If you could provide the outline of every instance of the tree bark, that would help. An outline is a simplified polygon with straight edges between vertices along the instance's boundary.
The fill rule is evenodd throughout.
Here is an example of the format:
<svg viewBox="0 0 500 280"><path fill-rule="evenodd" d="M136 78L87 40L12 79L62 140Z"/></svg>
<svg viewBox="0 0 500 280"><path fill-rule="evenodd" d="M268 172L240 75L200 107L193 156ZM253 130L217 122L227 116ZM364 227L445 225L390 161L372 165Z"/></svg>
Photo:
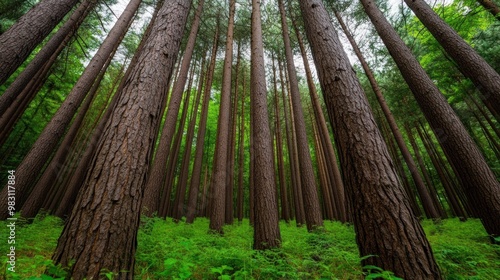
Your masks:
<svg viewBox="0 0 500 280"><path fill-rule="evenodd" d="M291 102L293 107L293 112L297 144L302 187L302 191L307 229L311 231L323 225L316 184L307 136L303 110L301 104L297 78L292 50L291 48L288 28L283 0L278 0L281 17L281 21L282 31L285 48L286 63L290 87Z"/></svg>
<svg viewBox="0 0 500 280"><path fill-rule="evenodd" d="M498 20L500 20L500 7L499 7L491 0L477 0L481 5L482 6L487 10Z"/></svg>
<svg viewBox="0 0 500 280"><path fill-rule="evenodd" d="M405 2L444 49L448 55L452 58L463 75L470 79L481 93L481 98L483 102L491 104L496 113L500 113L500 75L468 44L460 36L460 35L435 13L429 5L424 0L405 0ZM500 234L499 230L496 234Z"/></svg>
<svg viewBox="0 0 500 280"><path fill-rule="evenodd" d="M364 8L391 54L414 95L429 123L437 136L442 147L450 162L457 170L457 174L463 185L468 199L474 206L487 232L491 235L500 235L500 209L500 184L486 162L483 156L453 110L444 97L397 34L374 3L370 0L361 0ZM442 37L449 38L449 34L441 33ZM500 77L496 83L500 83ZM498 89L496 94L500 93Z"/></svg>
<svg viewBox="0 0 500 280"><path fill-rule="evenodd" d="M165 171L170 150L170 147L175 130L183 92L187 79L189 67L192 57L200 22L204 1L200 0L197 8L184 54L182 58L182 63L180 67L178 78L174 85L165 118L165 122L162 130L159 144L144 192L143 205L143 211L146 216L150 216L159 210L161 188L164 184L165 180Z"/></svg>
<svg viewBox="0 0 500 280"><path fill-rule="evenodd" d="M162 105L166 96L167 88L180 45L191 2L187 0L165 1L160 10L149 37L141 53L136 66L128 78L116 107L107 123L94 158L90 166L83 189L79 194L72 213L59 240L53 259L64 266L71 264L70 273L73 279L98 279L103 269L113 272L116 279L133 279L134 271L134 256L137 242L136 235L138 230L143 189L147 175L160 122ZM143 93L149 93L145 99Z"/></svg>
<svg viewBox="0 0 500 280"><path fill-rule="evenodd" d="M307 33L330 118L332 120L337 143L339 147L340 155L348 198L350 202L356 233L356 239L361 256L375 255L379 256L365 259L363 264L371 264L394 272L396 276L408 279L440 279L440 273L433 256L432 251L419 222L413 214L402 188L382 137L377 127L367 99L342 47L322 2L317 0L299 0Z"/></svg>
<svg viewBox="0 0 500 280"><path fill-rule="evenodd" d="M63 136L67 126L93 84L95 79L98 75L109 56L118 47L142 0L133 0L128 5L100 47L63 103L37 140L28 154L23 160L16 170L16 190L20 194L16 200L16 203L23 204L26 199L38 173L37 171L41 170L60 140ZM0 192L6 195L0 199L0 205L5 206L0 213L0 219L5 219L7 216L7 187Z"/></svg>
<svg viewBox="0 0 500 280"><path fill-rule="evenodd" d="M10 28L0 36L0 64L2 68L0 72L0 84L4 83L26 59L30 54L61 21L64 17L78 2L78 0L43 0L24 15ZM2 99L0 110L0 116L11 103L4 103Z"/></svg>
<svg viewBox="0 0 500 280"><path fill-rule="evenodd" d="M226 187L229 138L229 122L231 109L231 79L233 47L234 20L236 1L230 0L229 5L229 16L227 33L226 38L226 46L223 70L223 75L217 131L216 145L214 157L213 172L211 183L213 197L211 199L211 203L210 230L222 234L225 216Z"/></svg>
<svg viewBox="0 0 500 280"><path fill-rule="evenodd" d="M253 153L255 158L254 173L254 202L255 206L254 239L253 248L259 250L280 247L281 241L279 226L278 207L276 203L275 177L273 163L273 156L268 116L266 81L265 76L261 21L260 0L252 0L252 14L251 27L252 27L251 42L251 120L254 124L253 129L254 140Z"/></svg>
<svg viewBox="0 0 500 280"><path fill-rule="evenodd" d="M0 97L0 116L3 116L6 109L19 95L37 73L41 69L46 67L50 68L55 61L50 59L53 56L57 57L64 47L60 46L66 46L69 41L73 36L89 13L93 10L97 2L96 0L84 0L71 15L67 21L58 30L37 54L24 70L17 76L15 80L4 93Z"/></svg>

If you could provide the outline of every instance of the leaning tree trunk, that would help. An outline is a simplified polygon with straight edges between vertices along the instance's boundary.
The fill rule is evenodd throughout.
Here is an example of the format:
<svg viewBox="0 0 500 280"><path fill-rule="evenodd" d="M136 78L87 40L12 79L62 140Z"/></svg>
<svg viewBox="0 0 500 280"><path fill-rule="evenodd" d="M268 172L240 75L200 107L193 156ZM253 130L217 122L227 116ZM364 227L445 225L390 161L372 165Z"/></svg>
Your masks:
<svg viewBox="0 0 500 280"><path fill-rule="evenodd" d="M427 217L432 219L441 218L434 204L429 192L407 147L405 143L402 135L397 125L396 121L387 104L380 88L371 69L366 61L352 35L347 28L339 12L334 10L335 15L355 52L361 64L373 90L384 115L390 128L399 149L409 169L414 182L425 213Z"/></svg>
<svg viewBox="0 0 500 280"><path fill-rule="evenodd" d="M165 170L173 136L175 132L177 117L180 107L182 98L182 94L187 80L188 72L194 49L197 35L200 23L201 14L204 1L200 1L197 8L193 23L191 27L190 34L182 60L182 63L180 67L178 79L174 85L168 106L158 148L154 160L149 177L146 184L143 202L143 210L145 215L150 216L159 210L161 188L164 184L165 180Z"/></svg>
<svg viewBox="0 0 500 280"><path fill-rule="evenodd" d="M268 117L266 81L265 76L261 21L260 4L260 0L252 0L252 7L251 64L251 120L254 124L252 132L254 136L253 150L254 160L254 219L254 249L264 249L280 247L281 239L279 227L278 207L276 203L275 177L273 163L273 154L271 140L271 135Z"/></svg>
<svg viewBox="0 0 500 280"><path fill-rule="evenodd" d="M300 170L302 191L307 229L311 232L314 228L323 226L323 221L320 208L315 177L311 158L305 123L303 110L301 104L300 95L292 50L290 41L283 0L278 0L281 17L281 22L283 38L285 49L286 63L289 80L290 88L291 103L293 108L293 113L295 128Z"/></svg>
<svg viewBox="0 0 500 280"><path fill-rule="evenodd" d="M93 9L98 1L95 0L86 0L75 10L61 28L50 39L21 73L17 76L15 80L3 94L0 98L0 115L3 117L5 110L4 106L9 106L30 82L40 69L48 67L49 69L55 61L55 59L51 60L52 55L56 57L64 48L59 46L65 46L71 39L87 16Z"/></svg>
<svg viewBox="0 0 500 280"><path fill-rule="evenodd" d="M460 36L460 35L435 13L429 5L424 0L405 0L405 2L412 10L419 19L454 61L461 72L472 81L481 94L481 98L485 103L489 103L496 113L500 115L500 75L468 44Z"/></svg>
<svg viewBox="0 0 500 280"><path fill-rule="evenodd" d="M87 278L99 279L101 271L105 270L113 272L116 279L133 279L134 271L134 256L137 242L136 235L138 230L142 195L161 119L162 104L165 98L174 63L178 54L184 28L191 4L191 0L174 0L165 2L159 11L150 35L140 54L139 62L128 78L116 107L107 123L94 158L89 168L84 187L79 194L71 215L59 240L53 259L64 266L72 265L70 269L71 277L77 280Z"/></svg>
<svg viewBox="0 0 500 280"><path fill-rule="evenodd" d="M498 20L500 20L500 7L493 2L493 0L477 0L478 2L479 3L487 10Z"/></svg>
<svg viewBox="0 0 500 280"><path fill-rule="evenodd" d="M463 185L468 199L474 206L487 232L491 235L500 235L500 188L500 184L473 140L469 135L460 120L439 90L414 57L409 49L399 37L377 6L370 0L361 0L364 8L391 54L403 76L409 86L435 134L439 136L439 141L452 166L454 165L457 170L457 174ZM440 35L447 39L450 36L444 33ZM500 83L500 79L496 83Z"/></svg>
<svg viewBox="0 0 500 280"><path fill-rule="evenodd" d="M24 15L10 28L0 36L0 63L1 67L0 76L0 84L3 84L27 58L30 54L45 38L63 18L79 1L77 0L43 0ZM0 116L10 104L5 104L0 101Z"/></svg>
<svg viewBox="0 0 500 280"><path fill-rule="evenodd" d="M75 113L96 79L111 53L118 47L132 20L142 0L133 0L128 5L109 33L97 52L89 63L79 79L58 110L37 140L28 154L23 160L16 170L16 189L19 195L15 202L22 206L28 195L31 187L36 179L38 173L42 168L63 136L67 126L71 121ZM7 188L4 188L1 193L5 192L5 196L0 199L0 206L4 206L0 213L0 219L6 219L7 201Z"/></svg>
<svg viewBox="0 0 500 280"><path fill-rule="evenodd" d="M330 118L333 122L334 131L339 148L347 195L351 206L357 241L361 256L376 255L364 260L363 264L371 264L394 272L396 276L412 279L440 279L440 273L422 228L412 211L406 196L398 179L384 140L377 127L367 99L342 47L322 2L318 0L299 0L307 33Z"/></svg>

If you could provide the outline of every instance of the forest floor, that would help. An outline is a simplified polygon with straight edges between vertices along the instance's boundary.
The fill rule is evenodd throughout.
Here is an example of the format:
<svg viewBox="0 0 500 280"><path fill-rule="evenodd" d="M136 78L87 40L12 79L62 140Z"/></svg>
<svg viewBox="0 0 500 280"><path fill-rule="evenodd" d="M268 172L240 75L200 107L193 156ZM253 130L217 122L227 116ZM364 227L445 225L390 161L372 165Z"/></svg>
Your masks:
<svg viewBox="0 0 500 280"><path fill-rule="evenodd" d="M224 236L219 236L208 233L209 220L201 218L191 225L158 219L146 219L142 224L138 234L138 248L136 254L135 279L363 279L353 227L336 222L325 221L325 230L315 233L308 233L304 227L298 229L294 223L281 222L282 248L278 250L258 252L252 250L252 237L253 231L247 220L224 228ZM426 220L422 222L425 231L445 279L500 279L500 246L491 244L479 220L470 219L464 223L454 219L449 219L436 223ZM0 279L55 279L42 274L48 269L53 275L64 276L65 272L59 267L53 265L50 259L64 224L60 219L50 216L45 217L39 216L30 224L17 220L15 234L16 273L8 272L7 255L10 251L8 221L2 221L0 225L0 249L2 257ZM373 279L377 276L387 279L392 279L389 272L378 271L375 267L366 279ZM102 275L112 280L112 273Z"/></svg>

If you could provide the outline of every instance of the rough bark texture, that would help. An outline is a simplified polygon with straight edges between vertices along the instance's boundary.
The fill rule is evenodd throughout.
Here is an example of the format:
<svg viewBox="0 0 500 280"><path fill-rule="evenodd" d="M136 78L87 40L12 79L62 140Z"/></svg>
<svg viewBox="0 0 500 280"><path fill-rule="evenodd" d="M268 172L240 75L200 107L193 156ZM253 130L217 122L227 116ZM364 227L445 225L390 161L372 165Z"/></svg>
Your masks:
<svg viewBox="0 0 500 280"><path fill-rule="evenodd" d="M303 110L301 103L297 77L292 50L290 42L288 26L286 19L285 10L283 0L278 0L281 17L282 32L285 47L286 63L289 80L290 88L291 103L293 108L293 112L297 145L297 149L301 176L301 183L307 229L311 232L316 227L321 227L323 223L315 178L310 152L309 142L307 136Z"/></svg>
<svg viewBox="0 0 500 280"><path fill-rule="evenodd" d="M63 136L67 126L71 121L75 113L93 84L110 55L118 46L127 30L129 25L142 0L133 0L128 5L96 53L63 103L37 140L28 154L23 160L16 170L16 189L19 195L16 201L19 205L23 204L27 197L30 189L38 174L35 170L42 170L44 165L47 161L60 140ZM7 202L7 187L1 191L6 194L0 201L0 205L5 206L0 213L0 218L6 218Z"/></svg>
<svg viewBox="0 0 500 280"><path fill-rule="evenodd" d="M254 204L255 208L254 235L253 249L266 249L279 247L281 243L281 239L279 227L278 207L276 203L275 176L273 162L273 155L267 107L267 96L264 63L261 20L260 5L260 1L252 0L252 7L251 68L251 120L254 124L253 128L254 142L253 150L254 158Z"/></svg>
<svg viewBox="0 0 500 280"><path fill-rule="evenodd" d="M419 19L455 62L460 71L473 82L476 87L481 93L482 100L486 103L490 103L496 112L500 114L500 75L468 44L460 36L460 35L435 13L429 5L424 0L405 0L405 2L412 10Z"/></svg>
<svg viewBox="0 0 500 280"><path fill-rule="evenodd" d="M396 142L410 171L425 212L427 218L439 218L440 216L427 189L415 163L405 143L402 135L397 125L396 121L387 104L380 88L371 69L366 61L353 37L347 28L339 12L335 11L335 15L355 52L355 53L359 60L375 94L378 102L387 121ZM413 195L410 191L408 194Z"/></svg>
<svg viewBox="0 0 500 280"><path fill-rule="evenodd" d="M203 0L198 5L193 23L191 27L190 34L182 60L178 78L174 85L169 102L164 124L161 135L159 144L149 178L145 188L143 204L143 211L145 215L150 216L159 210L161 188L163 187L165 180L165 170L172 140L175 131L177 120L182 98L182 94L187 80L189 68L193 53L200 22L201 14L204 2Z"/></svg>
<svg viewBox="0 0 500 280"><path fill-rule="evenodd" d="M23 90L41 68L50 67L56 60L50 60L51 56L57 56L63 49L61 45L65 46L87 16L92 11L98 0L87 0L82 2L65 23L57 31L37 54L30 63L2 95L0 98L0 115L3 115L5 108L3 107L11 105L14 100ZM46 62L50 62L50 65L46 65Z"/></svg>
<svg viewBox="0 0 500 280"><path fill-rule="evenodd" d="M233 45L234 22L235 8L236 4L235 0L231 0L229 4L229 15L228 28L226 38L226 46L223 70L223 75L218 123L217 128L217 135L212 178L211 182L212 194L215 194L211 199L211 203L210 230L220 233L223 232L222 226L224 225L225 217L226 184L227 176L228 153L229 143L229 124L231 108L231 80Z"/></svg>
<svg viewBox="0 0 500 280"><path fill-rule="evenodd" d="M350 202L356 233L356 239L361 256L377 255L364 260L364 264L373 264L387 270L393 271L397 276L407 279L440 279L440 273L432 254L430 246L418 221L413 215L407 199L397 178L396 172L383 139L377 127L366 97L341 45L322 2L317 0L301 0L300 5L319 78L330 118L333 122L334 131L339 148L347 195Z"/></svg>
<svg viewBox="0 0 500 280"><path fill-rule="evenodd" d="M375 4L370 0L361 0L364 8L382 39L389 50L403 76L413 93L419 105L432 128L450 162L457 170L456 174L461 180L468 199L473 205L488 233L492 235L500 235L500 188L500 184L487 164L485 159L451 107L435 85L403 42ZM444 33L439 36L448 37ZM500 79L496 82L500 83Z"/></svg>
<svg viewBox="0 0 500 280"><path fill-rule="evenodd" d="M106 269L115 273L116 279L133 279L134 271L134 256L136 245L136 235L139 223L141 201L146 177L153 150L160 121L162 104L167 92L167 87L178 52L191 1L187 0L165 1L160 10L149 37L142 51L136 66L128 78L116 107L107 123L95 156L90 166L83 190L79 193L76 204L59 240L53 259L65 266L74 260L71 271L73 279L99 279L101 270Z"/></svg>
<svg viewBox="0 0 500 280"><path fill-rule="evenodd" d="M0 74L0 84L3 84L10 76L26 59L39 43L41 43L44 39L63 18L78 2L78 0L43 0L24 15L10 28L0 36L0 63L1 67ZM0 115L8 106L8 103L4 109L3 102L1 102L0 111Z"/></svg>

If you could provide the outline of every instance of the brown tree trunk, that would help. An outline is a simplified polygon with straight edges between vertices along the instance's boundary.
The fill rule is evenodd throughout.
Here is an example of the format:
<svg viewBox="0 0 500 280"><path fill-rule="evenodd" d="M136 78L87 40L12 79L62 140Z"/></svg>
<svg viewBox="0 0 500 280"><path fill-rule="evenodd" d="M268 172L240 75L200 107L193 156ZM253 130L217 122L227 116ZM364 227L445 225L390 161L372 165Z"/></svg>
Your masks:
<svg viewBox="0 0 500 280"><path fill-rule="evenodd" d="M490 104L496 113L500 113L500 75L468 44L460 36L460 35L435 13L429 5L424 0L405 0L405 2L444 49L448 55L452 58L462 74L471 80L482 95L481 96L482 101ZM496 234L500 234L500 221L499 223Z"/></svg>
<svg viewBox="0 0 500 280"><path fill-rule="evenodd" d="M24 70L17 76L15 80L3 94L0 98L0 114L2 118L5 111L5 106L11 105L12 103L29 83L41 68L50 68L55 61L55 59L49 59L52 57L57 57L73 36L89 13L93 10L97 2L96 0L84 0L71 15L67 21L57 31L37 54Z"/></svg>
<svg viewBox="0 0 500 280"><path fill-rule="evenodd" d="M7 31L0 35L0 64L2 68L0 72L0 84L3 84L10 76L26 59L29 55L60 22L63 18L78 2L78 0L43 0L24 15L11 27ZM0 116L12 101L6 102L1 101Z"/></svg>
<svg viewBox="0 0 500 280"><path fill-rule="evenodd" d="M361 256L377 255L364 260L363 264L371 264L394 272L396 276L412 279L440 279L440 273L420 223L413 214L402 188L382 137L377 127L367 99L343 49L328 15L321 1L315 0L299 0L307 33L330 118L333 122L334 131L339 149L347 193L352 208L357 242Z"/></svg>
<svg viewBox="0 0 500 280"><path fill-rule="evenodd" d="M315 84L313 80L304 44L300 33L296 25L296 20L292 17L292 21L301 53L303 61L305 73L314 114L318 128L322 147L325 153L325 161L327 165L328 174L331 182L333 182L332 194L334 198L337 216L335 218L342 222L347 222L347 208L345 199L344 186L339 168L337 162L336 154L333 145L322 109L317 92Z"/></svg>
<svg viewBox="0 0 500 280"><path fill-rule="evenodd" d="M281 204L281 218L285 220L288 223L290 219L288 198L287 191L287 184L285 174L283 144L281 132L282 130L281 126L281 122L279 112L279 102L277 85L275 61L273 53L272 64L273 76L274 94L274 98L275 124L276 138L277 162L279 185Z"/></svg>
<svg viewBox="0 0 500 280"><path fill-rule="evenodd" d="M380 88L369 66L361 52L353 37L349 31L338 11L334 11L335 15L339 22L361 64L379 103L399 149L403 157L413 179L417 191L427 218L435 219L440 217L431 197L414 161L405 143L402 135L396 123L396 121L387 104Z"/></svg>
<svg viewBox="0 0 500 280"><path fill-rule="evenodd" d="M436 135L438 135L439 141L451 163L457 170L457 174L463 185L469 201L474 204L474 207L487 231L490 235L500 235L500 209L500 184L486 162L483 156L453 110L444 97L397 34L374 3L369 0L362 0L362 4L399 68ZM440 34L441 37L448 38L449 34ZM497 81L492 83L500 83L500 77ZM500 90L496 90L496 94L500 93ZM490 93L492 98L494 94Z"/></svg>
<svg viewBox="0 0 500 280"><path fill-rule="evenodd" d="M139 224L142 194L161 118L162 103L166 97L167 87L178 52L191 2L187 0L165 1L160 10L151 32L138 60L139 62L128 78L118 102L107 124L85 181L84 188L79 194L72 214L67 223L59 240L53 259L67 267L71 262L70 275L77 280L88 278L98 279L103 269L113 272L116 279L133 279L134 271L134 255L137 242L136 237ZM146 91L148 98L141 98Z"/></svg>
<svg viewBox="0 0 500 280"><path fill-rule="evenodd" d="M92 88L87 95L85 102L83 103L64 138L57 151L33 189L22 208L21 207L22 217L29 218L35 217L44 201L49 200L48 193L52 184L58 176L62 170L63 165L67 157L71 152L71 146L75 139L79 130L83 123L86 114L90 107L107 68L111 62L114 53L109 56L105 66L103 67Z"/></svg>
<svg viewBox="0 0 500 280"><path fill-rule="evenodd" d="M303 110L301 104L300 95L294 61L293 55L291 47L288 28L283 0L278 0L281 17L281 22L283 38L285 47L286 63L290 87L291 102L293 107L293 112L297 144L302 187L302 191L307 228L310 232L317 227L321 227L323 224L316 184L307 136Z"/></svg>
<svg viewBox="0 0 500 280"><path fill-rule="evenodd" d="M246 96L245 94L246 90L245 77L245 68L243 68L242 75L242 85L241 108L240 112L241 116L240 118L239 137L239 148L238 171L238 183L237 206L237 214L238 220L241 224L244 214L244 187L243 183L244 165L244 159L245 152L244 154L245 125L245 101Z"/></svg>
<svg viewBox="0 0 500 280"><path fill-rule="evenodd" d="M201 177L203 158L203 150L205 141L206 127L208 115L208 110L215 66L218 46L219 26L217 25L214 35L213 44L211 55L210 63L204 89L204 94L201 112L201 115L198 127L198 131L196 141L195 159L193 165L193 169L191 177L190 190L191 190L188 202L188 209L186 217L186 223L192 223L197 213L196 208ZM202 199L206 200L206 193L202 191ZM200 209L204 209L205 202L202 200Z"/></svg>
<svg viewBox="0 0 500 280"><path fill-rule="evenodd" d="M170 150L170 147L175 130L183 93L187 78L190 64L193 52L200 23L201 14L203 7L204 1L201 0L198 5L190 32L189 37L183 57L179 72L178 79L174 85L165 118L165 122L162 130L159 144L144 192L142 210L145 215L150 216L159 210L160 197L161 189L165 181L165 171ZM168 193L166 198L169 199Z"/></svg>
<svg viewBox="0 0 500 280"><path fill-rule="evenodd" d="M478 4L479 3L487 10L498 20L500 20L500 15L499 17L500 12L500 8L491 0L478 0Z"/></svg>
<svg viewBox="0 0 500 280"><path fill-rule="evenodd" d="M16 170L16 189L19 195L16 200L17 205L22 205L26 199L38 173L33 170L41 170L61 138L63 137L66 128L81 103L92 86L96 78L112 52L118 48L120 42L127 30L142 0L133 0L128 5L100 47L63 103L37 140L28 154L23 160ZM0 213L0 219L5 219L7 214L7 188L4 188L5 196L0 199L0 205L6 205Z"/></svg>
<svg viewBox="0 0 500 280"><path fill-rule="evenodd" d="M229 16L227 33L226 38L226 43L225 56L223 70L222 84L219 113L217 128L217 134L213 168L213 173L211 181L212 194L215 194L211 199L211 203L210 230L219 233L223 233L223 228L225 217L225 212L227 172L229 140L229 122L231 110L231 86L233 46L234 21L235 9L236 4L235 0L230 0L229 5Z"/></svg>
<svg viewBox="0 0 500 280"><path fill-rule="evenodd" d="M254 174L255 183L254 188L255 219L254 226L254 241L253 248L259 250L280 247L281 239L279 226L278 207L276 203L275 177L273 163L273 156L267 108L267 95L264 62L261 21L260 0L252 0L252 6L251 65L251 120L254 124L253 128L254 142L253 151L255 159Z"/></svg>

